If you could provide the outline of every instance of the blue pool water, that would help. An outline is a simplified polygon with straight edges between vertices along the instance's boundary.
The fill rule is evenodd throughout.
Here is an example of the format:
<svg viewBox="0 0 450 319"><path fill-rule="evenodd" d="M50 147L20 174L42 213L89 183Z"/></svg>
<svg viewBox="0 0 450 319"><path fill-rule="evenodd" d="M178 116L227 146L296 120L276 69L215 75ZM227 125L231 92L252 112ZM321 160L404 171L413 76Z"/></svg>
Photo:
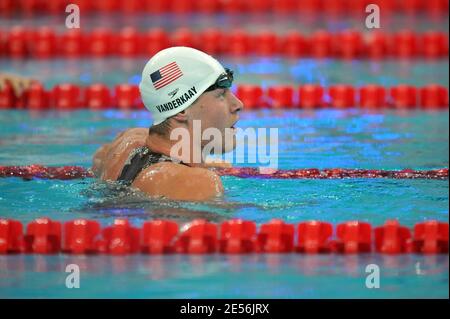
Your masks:
<svg viewBox="0 0 450 319"><path fill-rule="evenodd" d="M448 273L449 261L447 255L429 256L410 255L398 256L368 255L351 256L313 255L268 255L228 255L202 256L170 255L154 256L144 255L122 256L53 256L31 255L0 256L0 266L2 270L0 277L0 298L200 298L448 298ZM65 269L67 264L77 264L80 268L80 289L67 289L65 285L66 275ZM367 274L365 271L368 264L377 264L381 270L380 289L367 289L365 283Z"/></svg>
<svg viewBox="0 0 450 319"><path fill-rule="evenodd" d="M364 256L307 256L294 254L279 256L127 256L123 257L101 256L0 256L0 297L53 297L220 298L259 298L311 298L448 297L448 256L384 256L375 254ZM276 217L294 223L314 218L335 223L357 219L380 225L387 219L395 218L408 227L427 219L448 220L448 181L430 180L353 179L337 180L269 180L222 177L227 194L223 199L207 203L193 203L150 200L138 192L124 192L111 185L92 179L63 181L51 180L24 181L18 178L0 179L0 198L1 216L28 222L37 217L46 216L58 220L68 220L81 217L95 219L107 226L117 217L127 217L136 225L154 218L169 218L177 220L180 224L199 217L218 222L234 217L253 220L260 224ZM242 116L240 127L279 127L279 168L333 167L395 169L405 168L422 169L448 167L448 111L398 113L391 111L372 113L352 109L344 111L324 110L308 113L301 111L247 111ZM2 111L0 115L0 165L41 163L48 165L81 165L88 168L94 151L99 145L112 139L119 131L128 127L144 126L148 119L147 113L110 111L101 112L79 111L71 113L33 113L17 111ZM82 273L80 290L65 289L65 264L79 263ZM365 288L365 268L370 262L381 266L382 283L379 291Z"/></svg>

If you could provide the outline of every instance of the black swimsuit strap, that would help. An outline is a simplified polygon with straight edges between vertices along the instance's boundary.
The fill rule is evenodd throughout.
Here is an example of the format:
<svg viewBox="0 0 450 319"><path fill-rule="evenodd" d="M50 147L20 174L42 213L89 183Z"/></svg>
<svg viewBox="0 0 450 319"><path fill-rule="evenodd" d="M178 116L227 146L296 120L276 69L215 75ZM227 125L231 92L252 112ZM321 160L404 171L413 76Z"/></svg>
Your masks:
<svg viewBox="0 0 450 319"><path fill-rule="evenodd" d="M130 154L124 166L120 175L117 180L125 183L130 185L141 171L145 169L151 165L161 162L175 162L173 159L165 155L153 152L148 148L144 146L134 149Z"/></svg>

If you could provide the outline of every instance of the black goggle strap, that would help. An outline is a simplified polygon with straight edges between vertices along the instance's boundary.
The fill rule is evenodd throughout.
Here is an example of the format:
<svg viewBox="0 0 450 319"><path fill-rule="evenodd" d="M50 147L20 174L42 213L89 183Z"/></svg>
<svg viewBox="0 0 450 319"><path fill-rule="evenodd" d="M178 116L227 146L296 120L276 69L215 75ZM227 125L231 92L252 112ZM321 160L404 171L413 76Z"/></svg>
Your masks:
<svg viewBox="0 0 450 319"><path fill-rule="evenodd" d="M233 73L235 73L231 70L227 68L224 70L227 72L221 75L220 75L216 82L205 91L210 91L214 90L218 88L230 88L232 84L233 78L234 80Z"/></svg>

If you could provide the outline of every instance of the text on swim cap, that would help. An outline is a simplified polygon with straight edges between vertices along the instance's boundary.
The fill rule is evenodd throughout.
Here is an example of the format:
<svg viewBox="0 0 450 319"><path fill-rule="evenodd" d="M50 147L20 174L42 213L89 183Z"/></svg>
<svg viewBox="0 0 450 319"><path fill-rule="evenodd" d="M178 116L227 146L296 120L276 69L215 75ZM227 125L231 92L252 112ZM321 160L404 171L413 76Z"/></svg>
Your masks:
<svg viewBox="0 0 450 319"><path fill-rule="evenodd" d="M170 102L159 105L156 106L156 107L160 113L167 111L172 110L181 106L190 100L197 92L196 88L194 86L181 96Z"/></svg>

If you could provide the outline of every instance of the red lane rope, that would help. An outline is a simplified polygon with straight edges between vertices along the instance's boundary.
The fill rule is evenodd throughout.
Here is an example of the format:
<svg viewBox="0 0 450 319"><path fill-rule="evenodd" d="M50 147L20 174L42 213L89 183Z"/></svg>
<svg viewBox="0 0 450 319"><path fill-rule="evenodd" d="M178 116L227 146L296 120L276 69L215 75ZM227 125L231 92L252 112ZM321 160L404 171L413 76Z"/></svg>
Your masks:
<svg viewBox="0 0 450 319"><path fill-rule="evenodd" d="M419 106L423 109L448 109L449 101L449 95L448 88L438 84L431 83L422 87L417 87L405 84L388 87L372 84L356 87L346 84L337 84L326 87L314 84L307 84L299 86L289 85L279 85L271 86L266 89L260 86L248 84L237 85L236 92L237 97L241 99L247 109L270 108L278 109L287 108L313 109L327 107L342 109L357 106L362 108L373 109L391 108L396 109L415 109ZM0 110L14 108L19 109L42 110L54 109L59 110L76 110L82 108L94 110L113 109L131 110L138 109L145 109L140 98L139 90L137 85L125 84L116 85L112 91L106 84L97 83L84 87L75 84L65 83L59 84L48 91L41 83L35 82L19 97L15 96L12 86L8 83L0 93Z"/></svg>
<svg viewBox="0 0 450 319"><path fill-rule="evenodd" d="M366 222L356 221L345 222L333 227L331 223L316 221L302 222L296 225L276 219L261 225L258 229L254 222L234 219L216 225L200 218L185 225L180 229L176 222L168 220L155 220L145 222L141 228L135 227L126 219L116 219L113 225L102 228L98 221L83 219L74 220L63 223L46 218L39 218L29 223L24 234L22 222L9 219L0 219L0 254L17 253L52 254L58 253L81 254L91 254L98 253L119 255L140 253L151 254L177 253L186 254L197 254L220 253L230 254L243 253L304 253L308 254L331 253L350 254L376 252L386 254L415 253L430 254L444 253L448 255L449 224L437 221L427 221L415 225L413 231L394 220L388 220L383 226L375 227Z"/></svg>
<svg viewBox="0 0 450 319"><path fill-rule="evenodd" d="M286 179L332 179L355 178L381 178L404 179L434 179L443 180L448 179L448 168L423 171L408 169L398 171L388 170L350 169L335 168L331 169L322 169L324 170L315 169L274 170L268 169L262 170L255 168L222 168L217 172L221 175L233 176L245 178L263 178Z"/></svg>
<svg viewBox="0 0 450 319"><path fill-rule="evenodd" d="M34 178L45 179L54 179L65 180L87 178L94 177L93 173L89 170L83 167L75 166L67 166L57 167L45 166L33 164L34 165L22 166L0 166L0 177L20 177L26 180L30 180Z"/></svg>
<svg viewBox="0 0 450 319"><path fill-rule="evenodd" d="M93 1L89 0L24 0L20 1L12 0L2 0L0 4L0 12L4 15L15 13L32 14L41 14L45 13L58 14L64 11L67 4L72 3L78 5L82 13L106 13L117 12L130 14L143 12L152 14L169 13L183 14L196 12L208 14L217 13L224 13L232 15L243 13L290 13L323 14L329 16L353 14L362 16L368 4L377 4L384 14L401 13L416 14L426 12L430 14L448 14L448 0L436 0L432 1L420 0L340 0L257 0L250 1L242 0L209 0L205 1L189 0L130 0L126 1L112 0Z"/></svg>
<svg viewBox="0 0 450 319"><path fill-rule="evenodd" d="M381 178L404 179L423 179L448 180L448 168L444 168L431 170L419 170L405 169L396 171L392 170L354 169L349 169L337 168L320 170L315 168L311 169L300 169L286 170L264 169L239 167L233 168L216 168L215 171L222 176L232 176L244 178L288 179L332 179L355 178ZM56 167L37 165L31 165L27 166L0 166L0 178L13 177L19 177L29 181L34 178L43 179L57 179L64 180L86 178L94 177L92 172L85 168L77 166L68 166Z"/></svg>
<svg viewBox="0 0 450 319"><path fill-rule="evenodd" d="M212 55L246 56L250 55L265 56L281 56L293 58L305 57L322 58L340 58L344 59L367 58L379 59L392 58L423 58L432 59L448 57L448 34L440 31L428 31L422 34L407 30L391 33L372 31L367 34L352 30L335 33L320 30L308 35L293 31L283 34L277 34L271 31L264 31L256 34L238 29L224 32L211 28L198 32L183 27L170 33L158 28L142 32L130 27L117 31L101 28L94 29L90 32L83 32L78 29L72 29L64 33L56 33L51 27L42 27L30 30L20 25L0 33L0 55L10 58L32 58L49 59L55 57L104 57L114 55L124 57L151 57L159 51L170 46L185 46L197 48Z"/></svg>

